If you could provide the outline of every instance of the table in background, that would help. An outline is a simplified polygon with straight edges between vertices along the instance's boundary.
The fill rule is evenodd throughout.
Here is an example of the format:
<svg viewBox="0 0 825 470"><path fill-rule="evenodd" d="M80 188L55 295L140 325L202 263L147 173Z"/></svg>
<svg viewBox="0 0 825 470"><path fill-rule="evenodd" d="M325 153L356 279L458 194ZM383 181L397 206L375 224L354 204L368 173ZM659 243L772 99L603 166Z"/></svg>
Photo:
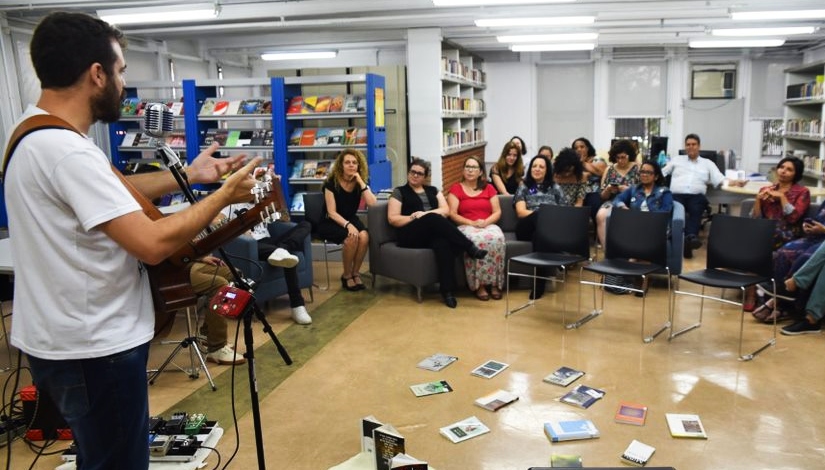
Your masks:
<svg viewBox="0 0 825 470"><path fill-rule="evenodd" d="M761 188L773 184L768 181L748 181L745 186L740 187L738 186L725 186L721 188L724 192L734 193L743 195L754 196L758 193ZM809 190L812 198L825 196L825 188L823 188L812 186L806 186Z"/></svg>

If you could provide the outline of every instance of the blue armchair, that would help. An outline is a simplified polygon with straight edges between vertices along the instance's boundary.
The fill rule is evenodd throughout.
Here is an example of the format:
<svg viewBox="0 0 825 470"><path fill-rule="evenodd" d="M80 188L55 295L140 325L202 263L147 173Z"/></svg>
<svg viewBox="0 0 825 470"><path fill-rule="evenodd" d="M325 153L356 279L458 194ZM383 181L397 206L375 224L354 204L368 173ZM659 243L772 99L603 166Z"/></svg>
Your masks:
<svg viewBox="0 0 825 470"><path fill-rule="evenodd" d="M249 278L257 282L254 293L258 306L264 306L268 300L287 294L287 289L284 277L283 268L271 266L268 262L258 260L257 241L245 233L225 245L224 249L231 257L231 262ZM309 289L311 303L314 299L312 288L313 284L313 273L311 241L308 235L304 242L303 252L297 253L299 260L298 269L299 288L304 289ZM267 227L272 237L277 238L296 224L289 222L272 222Z"/></svg>

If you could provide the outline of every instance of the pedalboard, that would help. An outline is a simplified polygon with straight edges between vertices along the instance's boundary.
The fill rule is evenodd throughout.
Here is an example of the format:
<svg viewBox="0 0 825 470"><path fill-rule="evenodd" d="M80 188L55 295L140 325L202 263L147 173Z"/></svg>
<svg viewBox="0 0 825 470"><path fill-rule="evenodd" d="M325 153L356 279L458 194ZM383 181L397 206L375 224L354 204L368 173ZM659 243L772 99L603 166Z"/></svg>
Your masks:
<svg viewBox="0 0 825 470"><path fill-rule="evenodd" d="M208 308L219 315L230 318L237 318L241 316L252 299L252 295L248 292L233 286L222 286L209 302Z"/></svg>

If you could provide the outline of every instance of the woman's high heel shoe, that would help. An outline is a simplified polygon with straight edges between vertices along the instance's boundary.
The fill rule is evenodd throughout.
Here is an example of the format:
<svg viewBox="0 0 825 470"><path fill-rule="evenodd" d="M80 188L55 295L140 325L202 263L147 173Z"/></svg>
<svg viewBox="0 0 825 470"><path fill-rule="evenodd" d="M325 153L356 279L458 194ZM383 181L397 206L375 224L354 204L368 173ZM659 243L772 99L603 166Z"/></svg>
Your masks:
<svg viewBox="0 0 825 470"><path fill-rule="evenodd" d="M343 288L349 291L356 291L360 290L357 285L349 285L350 281L354 282L352 278L350 277L341 276L342 288Z"/></svg>
<svg viewBox="0 0 825 470"><path fill-rule="evenodd" d="M752 314L754 318L760 321L764 321L772 315L774 310L773 307L773 299L769 299L769 300L757 308L753 310Z"/></svg>

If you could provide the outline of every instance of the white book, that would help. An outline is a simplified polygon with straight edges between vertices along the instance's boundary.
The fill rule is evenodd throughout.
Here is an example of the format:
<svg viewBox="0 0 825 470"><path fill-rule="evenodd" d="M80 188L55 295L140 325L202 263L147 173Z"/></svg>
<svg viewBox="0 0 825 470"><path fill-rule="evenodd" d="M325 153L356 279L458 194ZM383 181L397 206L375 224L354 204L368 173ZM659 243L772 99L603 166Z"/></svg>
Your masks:
<svg viewBox="0 0 825 470"><path fill-rule="evenodd" d="M458 359L457 357L442 353L437 353L425 358L416 365L420 368L432 371L439 371Z"/></svg>
<svg viewBox="0 0 825 470"><path fill-rule="evenodd" d="M489 428L485 425L475 416L470 417L465 419L441 428L440 428L439 432L454 443L458 443L475 437L490 432Z"/></svg>
<svg viewBox="0 0 825 470"><path fill-rule="evenodd" d="M490 360L475 368L470 374L486 378L491 378L498 374L509 366L509 364L493 360Z"/></svg>
<svg viewBox="0 0 825 470"><path fill-rule="evenodd" d="M636 440L633 440L621 456L621 460L626 463L636 466L645 466L655 451L655 448Z"/></svg>
<svg viewBox="0 0 825 470"><path fill-rule="evenodd" d="M706 439L707 435L698 414L676 414L666 413L666 419L670 432L673 437L682 437Z"/></svg>

